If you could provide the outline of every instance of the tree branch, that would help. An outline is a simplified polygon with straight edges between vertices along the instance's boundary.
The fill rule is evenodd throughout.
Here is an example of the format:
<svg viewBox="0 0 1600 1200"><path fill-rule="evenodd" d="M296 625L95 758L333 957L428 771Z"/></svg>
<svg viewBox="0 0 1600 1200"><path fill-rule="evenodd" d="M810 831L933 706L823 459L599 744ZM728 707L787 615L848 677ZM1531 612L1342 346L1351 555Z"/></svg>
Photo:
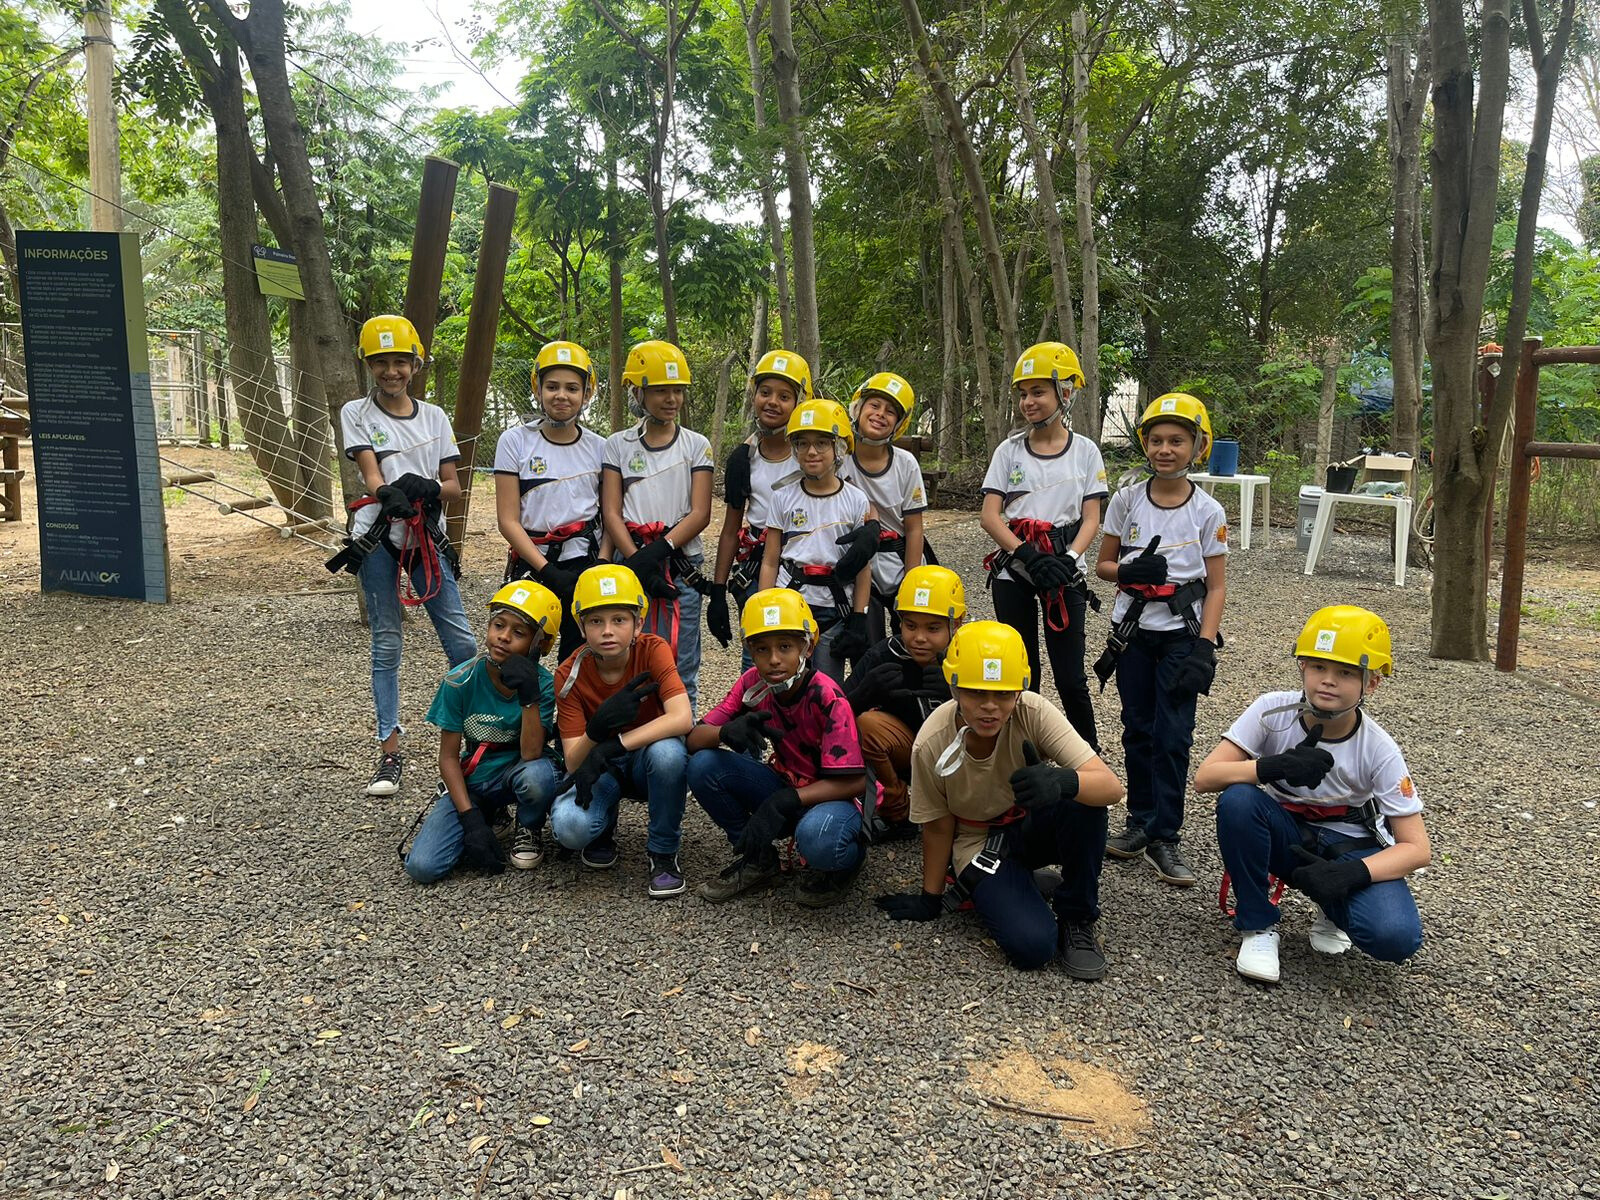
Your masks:
<svg viewBox="0 0 1600 1200"><path fill-rule="evenodd" d="M502 313L524 332L535 343L542 344L556 339L538 329L523 316L508 297L503 296L501 302Z"/></svg>
<svg viewBox="0 0 1600 1200"><path fill-rule="evenodd" d="M665 72L666 64L661 58L652 52L638 36L621 25L602 0L591 0L591 5L610 28L641 57L647 60L659 71Z"/></svg>

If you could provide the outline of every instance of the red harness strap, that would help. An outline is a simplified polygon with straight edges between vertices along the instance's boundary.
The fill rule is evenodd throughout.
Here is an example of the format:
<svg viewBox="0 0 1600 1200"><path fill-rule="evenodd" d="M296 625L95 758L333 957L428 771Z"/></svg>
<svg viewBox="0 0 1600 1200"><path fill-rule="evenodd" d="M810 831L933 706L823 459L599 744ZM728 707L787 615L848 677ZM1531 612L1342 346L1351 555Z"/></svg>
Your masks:
<svg viewBox="0 0 1600 1200"><path fill-rule="evenodd" d="M984 820L969 819L959 816L955 817L956 822L961 825L973 828L981 828L985 829L1012 824L1022 819L1026 814L1026 810L1020 806L1013 804L1010 808L995 818Z"/></svg>
<svg viewBox="0 0 1600 1200"><path fill-rule="evenodd" d="M1007 522L1009 530L1024 543L1032 545L1044 553L1056 553L1056 548L1051 534L1056 527L1050 522L1032 518L1016 518ZM1066 603L1064 588L1056 588L1040 593L1048 629L1054 632L1065 632L1070 623L1070 616ZM992 572L999 553L998 549L984 558L984 568Z"/></svg>
<svg viewBox="0 0 1600 1200"><path fill-rule="evenodd" d="M402 548L395 552L399 569L396 584L397 597L403 605L412 607L424 604L437 596L442 586L442 571L439 552L427 523L426 512L418 507L411 517L400 520L406 531ZM351 512L380 502L375 497L365 496L351 503L348 507ZM420 572L421 588L417 589L416 578ZM385 537L386 546L393 551L393 544ZM390 518L391 529L396 519Z"/></svg>
<svg viewBox="0 0 1600 1200"><path fill-rule="evenodd" d="M677 655L681 617L680 600L675 596L669 601L651 598L647 615L648 622L653 625L659 612L664 608L670 613L669 632L668 640L674 654ZM629 535L639 548L666 536L669 528L664 522L657 521L641 524L625 522ZM663 579L675 587L670 556L662 564Z"/></svg>
<svg viewBox="0 0 1600 1200"><path fill-rule="evenodd" d="M526 531L531 542L536 546L557 550L567 542L589 530L592 522L583 520L575 520L542 532ZM523 561L516 551L508 549L508 560L507 567L508 575L514 572ZM558 561L551 553L545 553L546 561Z"/></svg>
<svg viewBox="0 0 1600 1200"><path fill-rule="evenodd" d="M749 561L764 549L764 537L759 535L747 526L741 526L738 532L738 542L735 552L735 561L741 563Z"/></svg>

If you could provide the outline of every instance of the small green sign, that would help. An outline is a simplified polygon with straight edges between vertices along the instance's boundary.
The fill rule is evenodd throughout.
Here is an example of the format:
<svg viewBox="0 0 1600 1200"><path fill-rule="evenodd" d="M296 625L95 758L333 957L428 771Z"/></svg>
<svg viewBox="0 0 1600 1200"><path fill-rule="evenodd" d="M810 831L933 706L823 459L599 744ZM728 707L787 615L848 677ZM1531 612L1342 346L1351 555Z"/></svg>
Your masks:
<svg viewBox="0 0 1600 1200"><path fill-rule="evenodd" d="M276 296L303 301L305 296L294 254L276 248L253 244L252 251L259 289L263 295Z"/></svg>

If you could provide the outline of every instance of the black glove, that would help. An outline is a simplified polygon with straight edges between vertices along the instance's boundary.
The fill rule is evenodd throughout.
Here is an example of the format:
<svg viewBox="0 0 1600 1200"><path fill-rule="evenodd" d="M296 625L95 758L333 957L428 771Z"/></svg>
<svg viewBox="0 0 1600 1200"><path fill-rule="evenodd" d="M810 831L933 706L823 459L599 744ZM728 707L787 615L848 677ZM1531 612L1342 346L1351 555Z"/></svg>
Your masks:
<svg viewBox="0 0 1600 1200"><path fill-rule="evenodd" d="M637 720L643 700L658 691L660 685L646 671L629 680L622 689L601 702L586 722L585 733L592 742L603 743L615 737L632 726Z"/></svg>
<svg viewBox="0 0 1600 1200"><path fill-rule="evenodd" d="M1358 859L1328 860L1308 851L1302 846L1296 845L1291 847L1292 854L1306 864L1290 871L1289 882L1326 911L1331 907L1345 902L1352 893L1373 883L1365 861Z"/></svg>
<svg viewBox="0 0 1600 1200"><path fill-rule="evenodd" d="M943 895L921 891L912 893L890 894L876 897L873 903L892 920L925 922L934 920L941 916L943 909Z"/></svg>
<svg viewBox="0 0 1600 1200"><path fill-rule="evenodd" d="M1022 749L1026 765L1014 771L1009 780L1016 803L1023 808L1031 810L1050 808L1076 796L1079 789L1079 778L1076 770L1043 762L1033 742L1024 740Z"/></svg>
<svg viewBox="0 0 1600 1200"><path fill-rule="evenodd" d="M594 785L605 775L612 764L628 754L618 738L611 738L592 747L588 755L572 774L571 779L576 789L576 802L581 809L587 810L592 802Z"/></svg>
<svg viewBox="0 0 1600 1200"><path fill-rule="evenodd" d="M1023 542L1012 555L1020 561L1039 590L1046 591L1067 586L1072 583L1077 574L1070 562L1050 552L1041 550L1031 543Z"/></svg>
<svg viewBox="0 0 1600 1200"><path fill-rule="evenodd" d="M712 634L725 649L731 644L732 633L727 602L727 585L712 582L707 597L706 624Z"/></svg>
<svg viewBox="0 0 1600 1200"><path fill-rule="evenodd" d="M776 716L772 712L752 710L732 719L720 727L719 734L721 744L733 751L759 758L764 755L769 741L773 737L766 724Z"/></svg>
<svg viewBox="0 0 1600 1200"><path fill-rule="evenodd" d="M536 572L536 578L563 602L563 609L569 607L575 588L579 573L561 566L555 559L547 558L545 565Z"/></svg>
<svg viewBox="0 0 1600 1200"><path fill-rule="evenodd" d="M504 869L505 865L503 852L497 839L488 825L481 810L474 806L457 813L463 833L462 861L466 866L493 874L500 874Z"/></svg>
<svg viewBox="0 0 1600 1200"><path fill-rule="evenodd" d="M1257 780L1262 783L1282 781L1294 787L1317 787L1335 764L1331 753L1316 746L1323 733L1323 726L1319 723L1309 731L1305 739L1288 751L1263 757L1257 761Z"/></svg>
<svg viewBox="0 0 1600 1200"><path fill-rule="evenodd" d="M415 473L408 473L396 479L395 484L414 505L438 506L441 495L441 486L438 480L425 477Z"/></svg>
<svg viewBox="0 0 1600 1200"><path fill-rule="evenodd" d="M380 518L385 519L409 519L415 515L415 508L403 490L397 485L386 484L379 487L375 494L380 506Z"/></svg>
<svg viewBox="0 0 1600 1200"><path fill-rule="evenodd" d="M900 661L886 661L866 669L859 669L851 675L847 687L847 696L853 708L859 713L878 706L884 699L903 687L905 673Z"/></svg>
<svg viewBox="0 0 1600 1200"><path fill-rule="evenodd" d="M659 575L664 566L673 553L673 548L665 536L650 541L622 560L622 564L631 570L643 581L648 575Z"/></svg>
<svg viewBox="0 0 1600 1200"><path fill-rule="evenodd" d="M1209 694L1216 672L1215 644L1204 637L1196 639L1192 651L1176 666L1169 690L1175 697L1186 697L1192 695Z"/></svg>
<svg viewBox="0 0 1600 1200"><path fill-rule="evenodd" d="M797 791L791 787L785 787L772 793L750 817L736 848L741 855L753 861L769 850L773 841L792 832L801 814L803 806Z"/></svg>
<svg viewBox="0 0 1600 1200"><path fill-rule="evenodd" d="M851 612L843 621L843 628L834 636L833 646L835 655L842 660L857 661L868 649L870 645L867 614Z"/></svg>
<svg viewBox="0 0 1600 1200"><path fill-rule="evenodd" d="M877 553L882 531L880 522L872 518L855 530L836 539L836 544L849 547L840 555L834 567L834 574L841 584L848 585L862 569L868 565Z"/></svg>
<svg viewBox="0 0 1600 1200"><path fill-rule="evenodd" d="M1168 581L1168 563L1166 558L1157 552L1162 538L1157 534L1138 555L1122 560L1117 567L1117 583L1131 585L1162 585Z"/></svg>
<svg viewBox="0 0 1600 1200"><path fill-rule="evenodd" d="M539 684L537 667L533 659L523 654L511 654L499 666L500 678L505 685L515 690L520 705L525 708L535 705L539 702Z"/></svg>
<svg viewBox="0 0 1600 1200"><path fill-rule="evenodd" d="M949 685L945 678L941 664L936 663L919 668L919 679L914 688L919 694L943 701L951 697Z"/></svg>

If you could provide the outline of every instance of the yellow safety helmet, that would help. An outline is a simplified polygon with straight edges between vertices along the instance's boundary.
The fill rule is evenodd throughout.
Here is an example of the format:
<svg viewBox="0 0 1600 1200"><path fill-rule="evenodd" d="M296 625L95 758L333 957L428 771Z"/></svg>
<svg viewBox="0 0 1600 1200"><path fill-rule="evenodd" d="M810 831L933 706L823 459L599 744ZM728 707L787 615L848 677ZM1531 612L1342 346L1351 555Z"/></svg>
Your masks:
<svg viewBox="0 0 1600 1200"><path fill-rule="evenodd" d="M804 357L791 350L770 350L761 357L750 374L749 393L753 396L755 388L761 379L768 377L780 378L792 384L796 390L797 403L813 399L813 381L810 367Z"/></svg>
<svg viewBox="0 0 1600 1200"><path fill-rule="evenodd" d="M632 608L642 621L648 609L648 600L635 572L622 564L600 564L589 568L581 574L575 586L571 610L574 618L581 624L587 611L608 607Z"/></svg>
<svg viewBox="0 0 1600 1200"><path fill-rule="evenodd" d="M943 676L951 686L980 690L1021 692L1031 684L1031 671L1026 648L1021 635L1016 629L996 621L983 620L962 625L954 634L943 662Z"/></svg>
<svg viewBox="0 0 1600 1200"><path fill-rule="evenodd" d="M543 372L553 368L560 367L574 369L586 378L586 388L592 392L596 386L597 379L590 355L582 346L570 341L553 341L544 345L538 353L532 372L532 384L536 391Z"/></svg>
<svg viewBox="0 0 1600 1200"><path fill-rule="evenodd" d="M963 582L958 574L947 568L936 565L922 565L907 571L898 589L895 604L896 611L903 613L911 612L947 618L954 622L960 622L967 613Z"/></svg>
<svg viewBox="0 0 1600 1200"><path fill-rule="evenodd" d="M1318 610L1309 618L1294 645L1294 657L1331 661L1390 676L1394 667L1391 635L1385 620L1369 610L1353 605L1333 605Z"/></svg>
<svg viewBox="0 0 1600 1200"><path fill-rule="evenodd" d="M487 606L492 611L502 608L513 610L528 619L536 629L549 636L539 652L553 644L561 623L561 603L555 593L543 585L531 580L519 580L503 585L491 598Z"/></svg>
<svg viewBox="0 0 1600 1200"><path fill-rule="evenodd" d="M426 358L426 348L413 324L404 316L385 314L372 317L363 324L360 334L360 351L363 359L382 354L395 353L409 353L420 362Z"/></svg>
<svg viewBox="0 0 1600 1200"><path fill-rule="evenodd" d="M1085 378L1077 354L1064 343L1051 341L1035 344L1024 351L1015 365L1012 376L1012 387L1029 380L1042 379L1052 380L1060 396L1064 384L1070 383L1075 387L1085 387Z"/></svg>
<svg viewBox="0 0 1600 1200"><path fill-rule="evenodd" d="M889 444L904 436L912 421L915 404L915 393L909 382L901 376L892 372L878 372L865 381L853 394L849 414L858 439L872 445ZM859 427L859 418L866 399L874 394L883 396L899 408L901 416L891 436L882 440L866 438Z"/></svg>
<svg viewBox="0 0 1600 1200"><path fill-rule="evenodd" d="M790 416L786 432L789 439L803 433L813 432L830 434L843 443L845 454L854 449L854 437L849 417L844 407L834 400L819 398L800 403Z"/></svg>
<svg viewBox="0 0 1600 1200"><path fill-rule="evenodd" d="M686 387L691 383L691 374L686 357L678 346L663 340L647 340L632 347L627 357L622 376L625 385L641 389L654 386L682 385Z"/></svg>
<svg viewBox="0 0 1600 1200"><path fill-rule="evenodd" d="M751 596L742 609L741 620L742 636L745 641L767 633L790 632L802 634L814 645L818 635L817 624L808 603L800 592L789 588L769 588L757 592Z"/></svg>
<svg viewBox="0 0 1600 1200"><path fill-rule="evenodd" d="M1173 392L1158 397L1149 404L1140 419L1137 429L1138 440L1143 449L1148 428L1163 422L1175 422L1188 426L1194 434L1196 441L1195 464L1204 464L1209 458L1212 446L1212 429L1206 406L1196 397L1187 393Z"/></svg>

